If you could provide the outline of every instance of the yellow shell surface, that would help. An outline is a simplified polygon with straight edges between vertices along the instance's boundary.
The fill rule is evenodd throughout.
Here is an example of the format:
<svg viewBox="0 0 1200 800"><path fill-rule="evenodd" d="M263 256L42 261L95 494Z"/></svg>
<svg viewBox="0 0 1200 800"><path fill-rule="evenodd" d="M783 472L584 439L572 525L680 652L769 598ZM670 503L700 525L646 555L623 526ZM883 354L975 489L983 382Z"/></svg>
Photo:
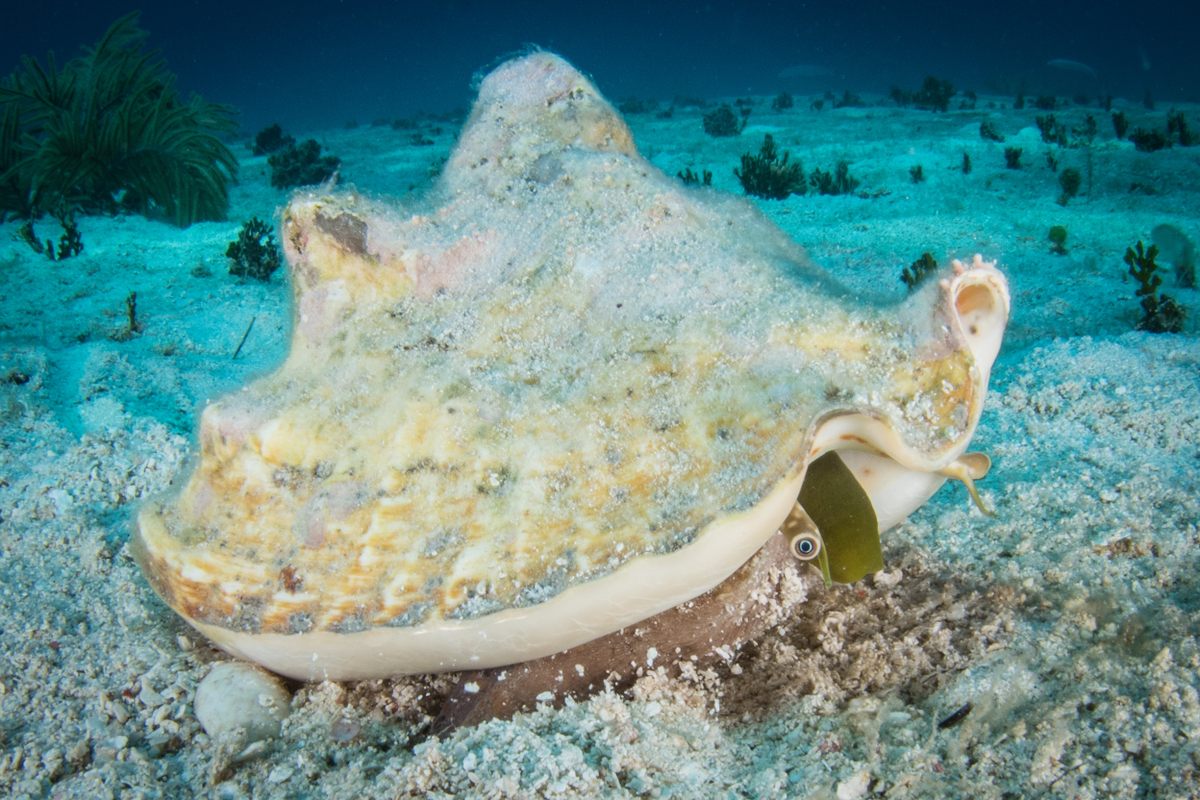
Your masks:
<svg viewBox="0 0 1200 800"><path fill-rule="evenodd" d="M134 549L153 586L176 611L193 621L251 633L348 632L477 618L502 609L535 605L637 558L684 549L715 520L752 507L775 486L803 471L820 421L852 412L877 420L925 464L936 467L960 451L978 418L983 386L942 292L934 285L903 307L875 307L850 297L744 200L683 186L638 156L626 125L585 78L560 59L541 52L503 65L483 82L477 103L436 188L417 206L395 207L347 194L302 193L285 209L281 230L296 296L292 351L278 371L205 408L200 425L198 464L177 495L146 505L139 517Z"/></svg>

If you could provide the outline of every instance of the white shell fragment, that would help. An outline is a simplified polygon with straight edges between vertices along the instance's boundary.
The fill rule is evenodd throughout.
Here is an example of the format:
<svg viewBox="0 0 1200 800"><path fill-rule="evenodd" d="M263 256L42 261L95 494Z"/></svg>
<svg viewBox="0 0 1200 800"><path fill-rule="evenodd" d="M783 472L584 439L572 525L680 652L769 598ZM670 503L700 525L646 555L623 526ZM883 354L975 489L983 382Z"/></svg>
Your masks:
<svg viewBox="0 0 1200 800"><path fill-rule="evenodd" d="M555 653L629 625L701 594L725 579L761 547L793 508L809 461L833 449L855 453L852 468L888 526L900 520L936 490L974 432L1009 310L1003 275L977 257L897 306L879 306L852 296L749 203L667 177L638 154L626 125L586 78L557 56L537 53L504 64L482 82L478 100L436 187L415 206L390 207L355 194L300 193L283 213L282 234L295 293L292 350L278 371L207 407L200 422L198 463L179 493L143 507L132 547L150 583L174 610L229 651L299 679L347 679L504 665Z"/></svg>
<svg viewBox="0 0 1200 800"><path fill-rule="evenodd" d="M236 750L279 736L282 720L288 716L290 709L290 696L278 678L259 668L244 662L224 662L215 664L196 689L194 704L195 715L205 732L214 739L237 736Z"/></svg>
<svg viewBox="0 0 1200 800"><path fill-rule="evenodd" d="M836 788L836 794L837 800L858 800L866 795L870 787L871 779L870 773L864 769L855 773L843 781L839 782Z"/></svg>

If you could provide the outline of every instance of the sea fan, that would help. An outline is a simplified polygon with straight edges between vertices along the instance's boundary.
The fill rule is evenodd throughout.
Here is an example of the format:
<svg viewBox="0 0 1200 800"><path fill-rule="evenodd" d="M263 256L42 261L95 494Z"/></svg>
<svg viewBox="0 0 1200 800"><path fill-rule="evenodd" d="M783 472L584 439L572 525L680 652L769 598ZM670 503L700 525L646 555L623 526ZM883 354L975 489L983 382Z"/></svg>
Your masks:
<svg viewBox="0 0 1200 800"><path fill-rule="evenodd" d="M179 226L224 217L228 203L228 183L236 176L237 160L218 136L233 129L232 109L194 97L183 103L174 87L174 76L166 69L157 51L143 51L147 33L138 27L136 12L115 22L97 44L59 70L51 57L45 67L34 58L24 57L20 68L0 84L0 212L30 218L47 211L59 213L68 208L101 213L123 210L164 217Z"/></svg>

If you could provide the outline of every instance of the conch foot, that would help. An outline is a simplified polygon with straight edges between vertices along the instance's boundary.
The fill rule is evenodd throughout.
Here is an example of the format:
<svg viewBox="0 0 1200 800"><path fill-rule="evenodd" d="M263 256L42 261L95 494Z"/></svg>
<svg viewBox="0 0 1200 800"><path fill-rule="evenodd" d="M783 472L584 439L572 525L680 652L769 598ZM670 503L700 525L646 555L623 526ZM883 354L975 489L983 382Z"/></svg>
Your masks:
<svg viewBox="0 0 1200 800"><path fill-rule="evenodd" d="M633 625L557 654L509 666L459 673L456 688L445 700L430 730L437 736L491 719L506 719L544 702L559 706L569 697L579 701L606 688L620 691L629 687L643 671L663 663L670 669L685 661L701 667L732 661L745 644L759 637L772 623L772 607L761 597L792 561L786 537L776 534L750 559L721 584L693 600Z"/></svg>

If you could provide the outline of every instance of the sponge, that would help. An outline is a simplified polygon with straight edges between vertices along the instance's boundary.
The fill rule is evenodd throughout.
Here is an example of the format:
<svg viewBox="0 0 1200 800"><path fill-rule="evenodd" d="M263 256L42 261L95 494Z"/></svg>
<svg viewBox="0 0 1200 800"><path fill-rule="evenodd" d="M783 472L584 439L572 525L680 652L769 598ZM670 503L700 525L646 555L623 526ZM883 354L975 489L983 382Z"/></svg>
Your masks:
<svg viewBox="0 0 1200 800"><path fill-rule="evenodd" d="M1178 227L1172 224L1166 223L1156 226L1152 231L1151 236L1153 243L1157 246L1162 260L1173 265L1177 286L1191 288L1196 287L1196 272L1195 268L1196 248L1192 240Z"/></svg>

